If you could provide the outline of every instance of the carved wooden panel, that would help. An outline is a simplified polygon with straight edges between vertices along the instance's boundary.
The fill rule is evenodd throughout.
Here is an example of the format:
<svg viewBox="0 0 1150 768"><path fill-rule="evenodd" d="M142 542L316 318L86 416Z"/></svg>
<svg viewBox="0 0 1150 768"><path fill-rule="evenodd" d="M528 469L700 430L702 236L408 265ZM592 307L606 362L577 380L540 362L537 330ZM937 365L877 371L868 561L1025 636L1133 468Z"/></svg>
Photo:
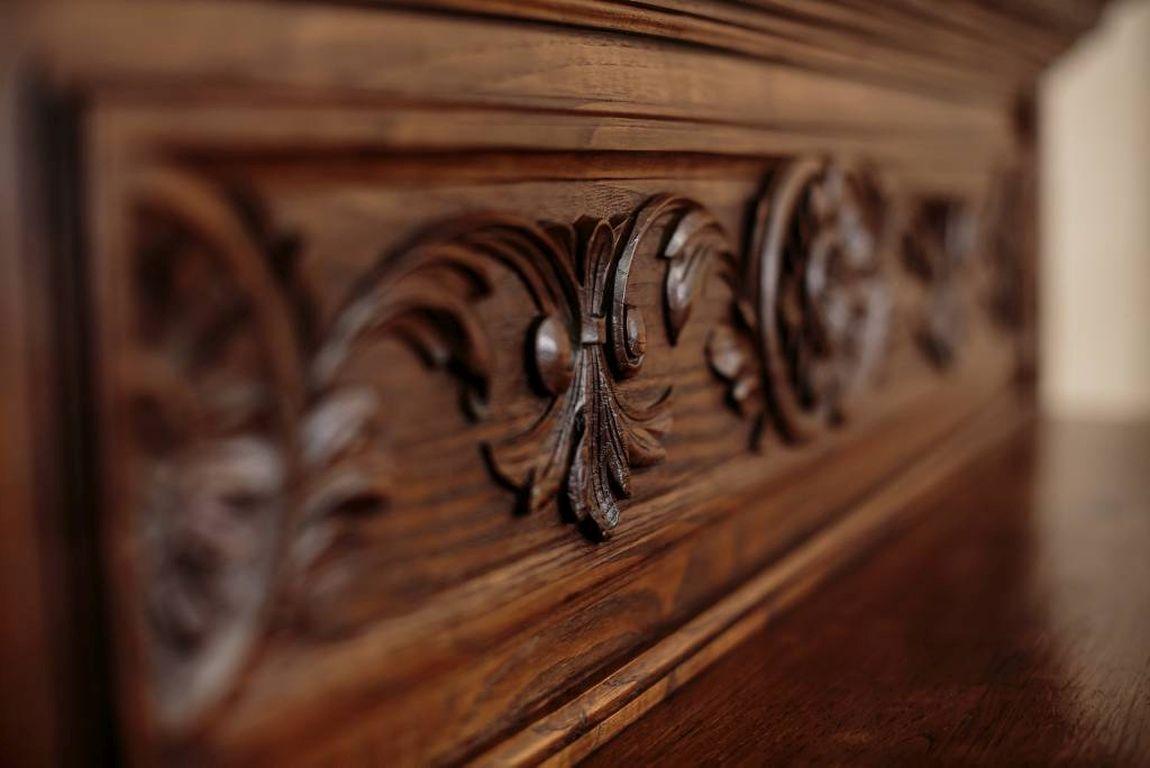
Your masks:
<svg viewBox="0 0 1150 768"><path fill-rule="evenodd" d="M1033 334L1033 239L1019 223L1033 217L1032 140L1004 106L1026 93L1035 71L1072 37L1057 24L1086 24L1068 4L1030 21L1025 6L944 8L888 3L880 14L831 0L784 11L769 4L680 4L487 3L433 0L434 11L316 3L67 4L44 13L43 88L66 103L73 157L54 182L77 231L68 252L82 306L59 329L74 332L84 409L82 474L94 489L85 511L106 576L95 590L107 606L116 721L126 758L145 763L527 763L581 756L881 532L912 468L950 465L1026 412L1013 386Z"/></svg>

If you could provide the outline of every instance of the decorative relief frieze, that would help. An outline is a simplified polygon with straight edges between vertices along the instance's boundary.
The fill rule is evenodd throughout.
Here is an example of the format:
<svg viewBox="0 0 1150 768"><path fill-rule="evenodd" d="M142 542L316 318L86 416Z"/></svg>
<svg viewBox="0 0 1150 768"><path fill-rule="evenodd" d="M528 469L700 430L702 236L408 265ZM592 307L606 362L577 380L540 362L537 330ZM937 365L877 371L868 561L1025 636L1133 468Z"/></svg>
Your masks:
<svg viewBox="0 0 1150 768"><path fill-rule="evenodd" d="M356 356L380 338L397 339L457 381L464 412L477 421L488 417L495 349L478 309L493 290L495 269L514 276L530 297L522 372L540 399L539 415L527 429L476 445L496 478L516 492L525 511L560 508L592 538L603 539L619 524L635 471L664 460L672 413L670 388L639 404L619 384L643 371L650 329L661 328L675 346L710 273L727 281L732 298L728 318L707 332L706 362L728 385L730 399L755 425L756 440L770 429L792 444L806 441L848 419L855 395L865 390L884 359L892 316L889 256L901 240L910 265L929 287L921 337L931 360L948 366L961 339L949 279L968 250L962 207L925 205L904 237L887 197L868 174L816 158L783 164L753 210L747 249L742 253L704 205L674 195L658 195L617 218L542 223L503 214L468 215L436 224L425 236L374 264L324 324L295 264L306 242L272 233L254 209L195 176L165 170L144 177L137 193L130 263L132 305L119 397L131 444L125 464L129 518L140 543L138 562L159 717L175 727L191 725L222 700L270 626L306 627L332 594L354 588L358 525L387 510L397 479L379 436L383 412L378 391L345 375ZM630 284L637 258L661 260L662 323L632 299Z"/></svg>

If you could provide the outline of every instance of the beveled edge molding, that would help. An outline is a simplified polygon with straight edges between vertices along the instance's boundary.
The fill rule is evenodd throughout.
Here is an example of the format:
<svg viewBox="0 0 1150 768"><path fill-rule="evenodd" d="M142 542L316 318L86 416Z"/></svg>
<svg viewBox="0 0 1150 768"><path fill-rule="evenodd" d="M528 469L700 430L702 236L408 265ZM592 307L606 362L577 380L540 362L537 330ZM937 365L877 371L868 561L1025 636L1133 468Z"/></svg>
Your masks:
<svg viewBox="0 0 1150 768"><path fill-rule="evenodd" d="M357 521L386 510L394 482L389 458L374 445L381 418L379 397L370 385L348 385L339 375L369 342L384 336L401 340L433 368L447 369L459 383L461 407L473 420L486 417L493 350L475 306L491 291L491 269L507 270L526 288L532 307L523 371L544 404L529 429L479 446L495 478L514 490L528 512L555 505L592 538L604 540L619 523L634 471L666 458L661 438L671 426L671 390L642 405L624 399L617 383L642 372L648 322L627 296L634 259L641 253L665 260L662 315L668 339L674 346L713 264L732 290L730 318L710 331L706 345L707 362L730 386L730 400L753 421L753 446L769 428L794 445L842 425L886 353L891 311L888 282L901 225L897 207L870 172L817 157L782 162L753 211L748 249L742 255L703 204L674 195L656 194L633 211L611 220L584 217L572 223L536 222L504 214L471 214L443 222L395 253L385 255L359 279L326 328L317 327L317 308L294 270L303 242L271 231L253 203L181 170L161 169L142 174L135 189L128 344L116 397L130 427L128 458L130 526L137 532L150 673L157 721L173 735L192 733L219 709L253 662L265 633L284 627L319 635L352 632L356 627L328 626L316 614L332 595L353 587Z"/></svg>

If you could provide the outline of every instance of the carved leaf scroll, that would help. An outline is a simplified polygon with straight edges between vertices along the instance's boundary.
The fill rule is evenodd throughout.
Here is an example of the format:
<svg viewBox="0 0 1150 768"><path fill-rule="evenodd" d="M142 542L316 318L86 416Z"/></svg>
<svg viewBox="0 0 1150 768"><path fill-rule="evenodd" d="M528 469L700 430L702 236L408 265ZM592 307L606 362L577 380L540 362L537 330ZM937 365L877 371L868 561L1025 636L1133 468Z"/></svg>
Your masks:
<svg viewBox="0 0 1150 768"><path fill-rule="evenodd" d="M155 703L159 719L173 730L192 727L218 704L251 659L264 627L279 621L306 621L328 595L353 584L357 522L386 510L393 479L389 457L379 444L380 397L369 384L348 384L343 374L351 360L377 338L399 338L433 366L450 369L460 383L462 407L475 419L487 414L492 352L475 306L490 290L489 270L508 269L527 287L537 316L531 324L526 371L548 403L530 430L483 446L495 474L522 493L527 509L537 510L560 496L573 517L595 536L605 536L620 522L619 501L631 495L632 471L664 459L661 437L670 426L669 390L640 406L623 397L616 382L640 372L646 350L646 322L628 295L628 281L637 255L651 252L668 261L664 289L667 336L676 342L714 254L727 252L725 235L703 207L681 198L657 195L630 217L614 222L584 218L572 225L533 222L501 215L464 216L444 224L365 274L326 328L315 327L315 308L293 274L300 244L291 238L273 237L255 210L187 173L160 171L146 175L138 189L131 262L135 307L125 357L122 396L132 442L128 464L132 523L143 546L139 564Z"/></svg>
<svg viewBox="0 0 1150 768"><path fill-rule="evenodd" d="M430 364L449 367L458 375L468 411L480 416L487 397L490 351L470 304L489 289L477 255L452 247L416 249L384 262L363 280L329 329L318 333L308 321L314 310L290 277L297 244L289 238L272 239L252 211L200 179L172 170L145 174L138 185L132 262L135 310L121 388L133 444L129 463L131 503L142 544L141 569L157 717L173 730L192 726L218 703L249 659L263 627L287 607L289 621L305 617L327 592L345 587L354 573L346 550L355 544L355 520L386 509L392 479L388 458L375 441L381 404L371 387L341 384L340 371L369 338L386 335L402 338Z"/></svg>
<svg viewBox="0 0 1150 768"><path fill-rule="evenodd" d="M301 493L295 532L290 543L288 574L296 620L333 632L332 622L316 618L330 595L350 588L357 579L361 560L353 555L365 545L358 534L360 521L385 511L395 478L390 457L378 442L382 409L379 394L368 384L342 384L341 375L355 356L383 337L402 339L428 366L451 370L460 384L460 404L471 417L480 418L486 413L490 381L491 345L477 318L473 304L491 290L483 264L472 254L446 243L424 243L382 262L361 279L327 328L308 344L306 375L310 403L302 418Z"/></svg>
<svg viewBox="0 0 1150 768"><path fill-rule="evenodd" d="M686 320L708 256L724 239L716 223L696 203L661 195L620 223L585 218L573 225L540 223L494 214L463 217L437 227L434 233L364 279L360 293L344 309L330 338L320 348L313 373L321 382L368 333L396 333L411 338L430 360L450 360L464 383L464 404L477 417L486 412L490 351L470 304L487 290L485 269L498 265L513 272L528 290L538 314L531 326L526 367L548 403L538 420L524 433L483 445L491 467L500 479L522 492L526 509L533 512L561 496L574 519L596 536L604 536L619 523L618 500L631 494L631 469L657 463L665 454L658 438L669 428L668 392L642 407L625 401L613 383L638 373L646 348L646 326L641 310L627 299L627 280L639 245L670 222L674 225L661 255L669 261L666 285L669 333L674 340ZM471 293L445 292L442 287L452 273L473 284Z"/></svg>

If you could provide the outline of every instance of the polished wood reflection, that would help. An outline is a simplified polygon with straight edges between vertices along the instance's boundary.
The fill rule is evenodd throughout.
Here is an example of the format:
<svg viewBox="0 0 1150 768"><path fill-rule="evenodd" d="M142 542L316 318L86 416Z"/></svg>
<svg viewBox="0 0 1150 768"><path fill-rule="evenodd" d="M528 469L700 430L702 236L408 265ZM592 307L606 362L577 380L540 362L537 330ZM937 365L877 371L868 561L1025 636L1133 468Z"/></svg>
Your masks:
<svg viewBox="0 0 1150 768"><path fill-rule="evenodd" d="M776 623L767 627L592 756L591 765L662 764L1068 764L1144 765L1150 763L1150 445L1150 425L1044 424L1026 432L948 482L915 526Z"/></svg>

